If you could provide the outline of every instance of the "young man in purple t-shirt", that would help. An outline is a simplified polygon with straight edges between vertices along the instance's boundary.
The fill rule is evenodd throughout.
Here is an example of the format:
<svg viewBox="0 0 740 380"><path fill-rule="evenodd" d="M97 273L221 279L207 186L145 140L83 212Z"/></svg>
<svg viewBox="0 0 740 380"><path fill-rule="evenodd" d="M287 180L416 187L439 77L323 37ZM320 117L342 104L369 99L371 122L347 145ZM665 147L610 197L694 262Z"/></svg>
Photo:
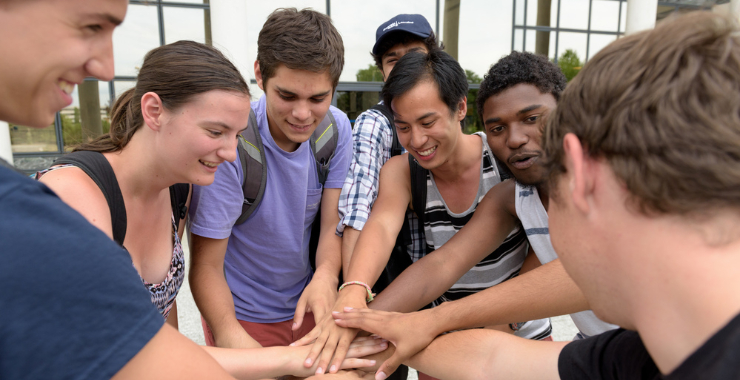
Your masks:
<svg viewBox="0 0 740 380"><path fill-rule="evenodd" d="M244 201L242 168L239 160L221 165L211 186L195 188L190 212L192 263L190 279L195 300L203 316L207 344L222 347L243 347L289 345L314 327L314 319L331 318L329 311L335 300L341 261L340 253L341 239L333 233L339 220L337 210L338 198L351 158L351 129L347 115L330 105L344 62L343 41L328 16L311 10L280 9L269 16L259 35L255 75L258 85L266 93L257 101L251 103L264 146L267 174L264 197L253 213L244 223L236 225ZM318 179L315 160L308 139L328 112L332 112L338 128L338 142L323 189ZM312 223L321 207L321 230L314 273L309 262L308 247Z"/></svg>

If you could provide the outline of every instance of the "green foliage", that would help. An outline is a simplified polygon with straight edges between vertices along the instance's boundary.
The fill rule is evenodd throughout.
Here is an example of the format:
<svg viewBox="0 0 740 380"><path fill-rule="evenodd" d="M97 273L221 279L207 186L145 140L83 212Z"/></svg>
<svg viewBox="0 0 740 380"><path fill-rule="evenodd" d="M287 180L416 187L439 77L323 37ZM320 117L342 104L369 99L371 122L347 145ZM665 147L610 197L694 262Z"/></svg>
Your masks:
<svg viewBox="0 0 740 380"><path fill-rule="evenodd" d="M583 64L577 55L575 51L571 49L567 49L560 57L558 60L558 65L566 77L568 81L572 80L580 70L582 68Z"/></svg>
<svg viewBox="0 0 740 380"><path fill-rule="evenodd" d="M484 130L476 108L476 101L478 93L478 89L472 89L468 91L467 98L467 104L468 108L465 120L465 124L464 133L473 133L477 131ZM465 70L468 83L473 84L479 84L482 80L482 78L474 72L470 70Z"/></svg>
<svg viewBox="0 0 740 380"><path fill-rule="evenodd" d="M356 77L357 81L366 81L383 82L383 75L376 65L372 64L368 64L368 68L358 70Z"/></svg>

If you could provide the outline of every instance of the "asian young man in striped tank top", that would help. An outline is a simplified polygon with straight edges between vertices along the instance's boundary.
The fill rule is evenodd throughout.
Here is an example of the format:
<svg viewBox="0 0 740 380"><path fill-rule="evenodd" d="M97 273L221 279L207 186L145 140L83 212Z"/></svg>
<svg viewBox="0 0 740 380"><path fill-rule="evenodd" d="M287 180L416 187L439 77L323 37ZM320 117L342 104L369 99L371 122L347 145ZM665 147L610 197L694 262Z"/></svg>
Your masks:
<svg viewBox="0 0 740 380"><path fill-rule="evenodd" d="M530 244L530 250L544 266L523 275L469 297L418 313L389 315L378 332L389 334L388 326L394 326L390 336L382 335L398 344L397 354L379 370L389 373L401 362L425 347L437 336L446 331L509 323L512 329L517 329L519 321L570 313L579 331L576 340L617 328L600 320L591 312L581 292L565 272L550 241L548 225L548 190L545 171L540 160L542 127L547 114L554 109L567 81L558 66L541 56L525 52L513 52L492 66L481 84L477 100L478 111L484 123L488 144L496 158L507 165L516 181L506 181L491 189L479 205L476 214L448 243L407 270L372 303L370 309L398 310L398 306L411 302L425 302L426 298L419 299L419 294L433 294L443 290L503 241L510 226L521 223ZM371 330L376 326L360 324L350 314L339 324ZM440 273L432 278L428 273Z"/></svg>
<svg viewBox="0 0 740 380"><path fill-rule="evenodd" d="M425 181L427 192L425 210L413 210L424 215L424 230L427 243L427 254L440 249L467 223L479 213L477 208L487 192L501 181L501 168L494 158L484 134L464 135L459 124L466 114L468 86L464 71L456 61L446 53L434 51L427 54L412 52L401 58L387 80L382 92L385 103L393 110L399 140L413 158L403 155L391 158L381 170L379 194L369 219L359 238L345 277L346 285L340 292L333 310L341 310L345 307L366 308L369 301L367 286L375 282L388 259L408 207L413 207L410 174L412 164L428 170ZM526 265L527 245L523 231L515 222L500 227L501 239L465 270L452 276L442 270L426 271L422 276L447 285L431 291L419 286L395 290L411 295L403 302L395 303L387 309L406 312L418 310L431 302L436 306L452 300L464 298L515 277ZM518 319L522 326L515 335L533 339L547 339L551 331L549 319ZM498 328L513 333L506 322ZM384 378L392 372L385 372L375 375ZM527 260L536 265L536 259L533 255Z"/></svg>

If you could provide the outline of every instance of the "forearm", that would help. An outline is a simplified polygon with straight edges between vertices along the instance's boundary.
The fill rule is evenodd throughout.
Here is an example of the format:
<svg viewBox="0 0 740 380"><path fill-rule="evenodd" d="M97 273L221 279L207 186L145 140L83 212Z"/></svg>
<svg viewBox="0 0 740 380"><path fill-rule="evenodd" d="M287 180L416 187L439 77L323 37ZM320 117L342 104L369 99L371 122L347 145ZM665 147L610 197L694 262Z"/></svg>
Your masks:
<svg viewBox="0 0 740 380"><path fill-rule="evenodd" d="M360 231L348 226L346 226L343 233L342 242L342 270L345 275L349 272L349 266L353 252L360 235Z"/></svg>
<svg viewBox="0 0 740 380"><path fill-rule="evenodd" d="M231 293L223 274L223 270L207 266L203 267L192 265L189 278L193 297L200 312L213 333L216 344L220 347L219 341L230 336L241 335L248 336L236 319L235 310ZM248 345L254 347L260 347L259 343L250 338Z"/></svg>
<svg viewBox="0 0 740 380"><path fill-rule="evenodd" d="M285 347L248 348L244 349L230 349L215 347L203 347L206 351L212 357L230 374L238 379L254 379L273 378L288 374L288 365L290 362L290 358Z"/></svg>
<svg viewBox="0 0 740 380"><path fill-rule="evenodd" d="M525 321L572 313L587 310L589 306L582 293L565 271L558 259L522 275L477 293L453 302L447 302L430 310L430 321L434 321L433 330L437 335L447 331Z"/></svg>
<svg viewBox="0 0 740 380"><path fill-rule="evenodd" d="M342 266L342 238L335 234L336 227L339 222L339 218L337 208L340 189L335 188L325 189L322 196L321 209L321 228L316 257L316 275L328 276L336 281Z"/></svg>
<svg viewBox="0 0 740 380"><path fill-rule="evenodd" d="M435 378L444 379L476 380L492 378L503 379L558 379L557 361L559 353L567 342L544 342L528 340L497 331L487 330L467 330L444 335L436 339L426 348L404 363Z"/></svg>

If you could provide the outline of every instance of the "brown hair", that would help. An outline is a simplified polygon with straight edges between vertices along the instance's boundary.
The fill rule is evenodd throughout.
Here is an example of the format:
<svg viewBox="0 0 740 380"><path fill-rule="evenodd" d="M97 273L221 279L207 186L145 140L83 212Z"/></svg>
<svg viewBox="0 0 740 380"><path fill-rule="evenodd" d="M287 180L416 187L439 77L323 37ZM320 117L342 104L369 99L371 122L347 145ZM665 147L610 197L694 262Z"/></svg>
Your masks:
<svg viewBox="0 0 740 380"><path fill-rule="evenodd" d="M235 91L250 96L248 86L236 67L218 50L210 46L191 41L180 41L156 48L147 53L138 74L136 86L126 91L118 97L111 108L111 123L110 132L88 143L83 144L73 149L103 152L114 152L123 149L128 143L134 134L143 124L141 109L141 98L145 93L154 92L159 96L166 110L173 111L186 104L193 96L213 90Z"/></svg>
<svg viewBox="0 0 740 380"><path fill-rule="evenodd" d="M740 36L736 22L717 14L697 11L659 24L655 29L619 39L599 52L567 86L556 109L551 116L543 138L543 146L549 161L551 185L564 173L563 136L571 132L579 138L587 154L607 161L617 177L631 193L631 204L644 214L684 214L740 206Z"/></svg>
<svg viewBox="0 0 740 380"><path fill-rule="evenodd" d="M295 8L279 8L269 15L258 36L258 46L257 59L265 85L269 78L273 77L278 66L282 64L291 69L297 69L320 73L325 71L329 73L332 83L332 87L336 89L344 64L344 50L342 37L332 24L331 19L324 14L308 9L299 11Z"/></svg>

